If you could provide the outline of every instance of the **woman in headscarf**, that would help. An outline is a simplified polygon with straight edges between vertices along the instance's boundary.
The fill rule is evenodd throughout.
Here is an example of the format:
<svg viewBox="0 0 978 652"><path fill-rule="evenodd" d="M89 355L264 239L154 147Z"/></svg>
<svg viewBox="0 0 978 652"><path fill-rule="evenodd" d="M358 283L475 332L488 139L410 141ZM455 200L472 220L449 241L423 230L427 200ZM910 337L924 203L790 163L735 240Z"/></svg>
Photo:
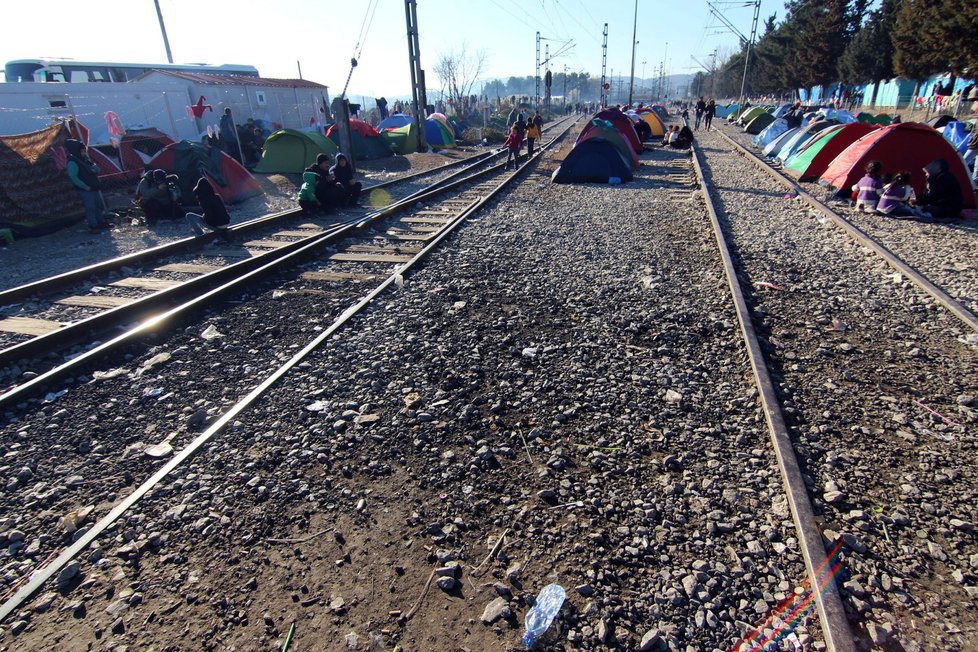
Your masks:
<svg viewBox="0 0 978 652"><path fill-rule="evenodd" d="M84 208L86 220L91 233L97 233L101 229L112 226L103 217L105 208L100 191L101 186L98 176L98 166L88 157L87 148L81 141L74 139L69 139L64 142L67 155L66 171L71 182L78 192Z"/></svg>

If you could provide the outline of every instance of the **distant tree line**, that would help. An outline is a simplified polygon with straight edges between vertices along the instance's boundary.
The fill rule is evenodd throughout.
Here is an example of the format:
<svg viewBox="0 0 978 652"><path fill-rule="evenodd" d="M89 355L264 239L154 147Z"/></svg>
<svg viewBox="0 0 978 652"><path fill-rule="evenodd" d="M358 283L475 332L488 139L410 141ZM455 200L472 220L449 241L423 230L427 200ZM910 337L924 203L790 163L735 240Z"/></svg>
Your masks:
<svg viewBox="0 0 978 652"><path fill-rule="evenodd" d="M935 74L947 72L960 76L978 77L978 3L973 0L883 0L870 11L871 0L789 0L785 6L787 13L780 22L773 15L768 18L750 55L751 63L745 90L750 94L782 94L797 89L840 82L844 84L867 84L899 76L919 82ZM740 49L710 71L696 73L691 86L692 94L725 97L739 96L748 48L743 42Z"/></svg>
<svg viewBox="0 0 978 652"><path fill-rule="evenodd" d="M554 72L552 76L551 94L555 96L563 96L566 77L566 89L568 96L573 91L580 91L581 100L597 99L600 94L600 79L593 79L588 72L567 72ZM524 77L511 76L506 81L500 80L487 81L483 88L483 93L490 98L504 98L512 96L534 96L536 92L535 76L529 75ZM545 94L544 79L544 72L541 70L540 85L540 94L542 98Z"/></svg>

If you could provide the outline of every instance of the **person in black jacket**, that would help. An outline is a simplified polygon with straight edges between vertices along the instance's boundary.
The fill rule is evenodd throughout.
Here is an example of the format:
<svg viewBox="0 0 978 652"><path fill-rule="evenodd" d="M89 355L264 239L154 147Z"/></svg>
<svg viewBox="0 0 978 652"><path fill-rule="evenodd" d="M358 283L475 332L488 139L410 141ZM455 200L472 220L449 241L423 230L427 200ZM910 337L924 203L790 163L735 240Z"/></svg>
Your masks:
<svg viewBox="0 0 978 652"><path fill-rule="evenodd" d="M335 178L332 172L330 155L321 152L317 157L316 163L306 168L303 172L312 172L316 175L315 196L321 210L326 211L338 205L344 193Z"/></svg>
<svg viewBox="0 0 978 652"><path fill-rule="evenodd" d="M66 139L65 144L67 159L66 171L71 182L77 190L82 202L90 232L97 233L101 229L111 226L104 218L105 206L100 192L99 167L88 157L87 146L82 142L75 139Z"/></svg>
<svg viewBox="0 0 978 652"><path fill-rule="evenodd" d="M203 214L188 212L185 218L199 238L205 234L204 226L206 226L228 242L232 241L228 228L230 221L230 216L221 198L217 195L210 182L203 175L198 181L193 191L202 209Z"/></svg>
<svg viewBox="0 0 978 652"><path fill-rule="evenodd" d="M329 170L340 190L338 198L340 206L346 206L351 207L356 205L362 190L362 184L354 180L353 175L353 171L346 156L342 153L337 153L335 159L335 163Z"/></svg>
<svg viewBox="0 0 978 652"><path fill-rule="evenodd" d="M784 117L787 123L789 129L797 128L801 127L802 121L803 121L804 111L801 105L801 100L795 102L794 106L790 111L786 113Z"/></svg>
<svg viewBox="0 0 978 652"><path fill-rule="evenodd" d="M958 218L963 207L963 201L961 185L950 171L948 162L943 159L936 159L923 168L927 179L926 190L923 196L919 198L917 211L920 216L935 219L953 219Z"/></svg>

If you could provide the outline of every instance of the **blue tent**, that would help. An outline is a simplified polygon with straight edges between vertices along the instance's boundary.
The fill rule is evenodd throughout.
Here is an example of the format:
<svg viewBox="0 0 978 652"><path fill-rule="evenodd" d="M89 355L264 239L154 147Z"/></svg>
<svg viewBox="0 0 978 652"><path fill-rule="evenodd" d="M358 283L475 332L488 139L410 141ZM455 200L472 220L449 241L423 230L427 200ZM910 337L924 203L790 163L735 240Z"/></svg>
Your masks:
<svg viewBox="0 0 978 652"><path fill-rule="evenodd" d="M971 134L966 128L966 123L958 121L953 121L948 123L943 127L942 132L945 139L962 155L967 151L967 144Z"/></svg>
<svg viewBox="0 0 978 652"><path fill-rule="evenodd" d="M387 129L401 128L413 122L413 119L409 116L399 113L395 113L379 123L376 130L381 131Z"/></svg>
<svg viewBox="0 0 978 652"><path fill-rule="evenodd" d="M782 147L798 132L800 128L792 128L777 136L763 148L763 155L768 158L772 158L776 157Z"/></svg>
<svg viewBox="0 0 978 652"><path fill-rule="evenodd" d="M591 137L576 144L552 176L552 182L557 183L589 182L608 183L610 178L617 177L623 182L633 180L631 163L613 143L600 137Z"/></svg>
<svg viewBox="0 0 978 652"><path fill-rule="evenodd" d="M752 143L758 147L763 147L767 145L789 129L787 121L783 118L778 118L752 139Z"/></svg>

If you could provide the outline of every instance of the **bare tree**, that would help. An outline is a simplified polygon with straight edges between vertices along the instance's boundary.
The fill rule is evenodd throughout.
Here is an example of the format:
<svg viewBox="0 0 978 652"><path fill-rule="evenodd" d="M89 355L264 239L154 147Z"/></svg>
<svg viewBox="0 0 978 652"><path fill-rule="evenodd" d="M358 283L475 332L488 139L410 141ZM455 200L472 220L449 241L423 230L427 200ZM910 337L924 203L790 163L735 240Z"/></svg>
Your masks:
<svg viewBox="0 0 978 652"><path fill-rule="evenodd" d="M484 49L473 53L468 52L467 47L464 43L458 51L453 50L439 54L434 67L434 71L441 83L444 94L448 96L458 113L463 114L465 105L463 100L470 95L485 70L487 57Z"/></svg>

